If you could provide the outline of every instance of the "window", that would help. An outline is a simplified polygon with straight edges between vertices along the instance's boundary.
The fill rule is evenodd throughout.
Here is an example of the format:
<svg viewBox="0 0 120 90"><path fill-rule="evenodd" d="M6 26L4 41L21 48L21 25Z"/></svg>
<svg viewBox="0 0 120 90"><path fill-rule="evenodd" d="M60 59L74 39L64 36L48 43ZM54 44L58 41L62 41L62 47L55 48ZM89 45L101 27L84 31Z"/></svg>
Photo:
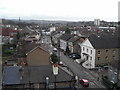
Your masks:
<svg viewBox="0 0 120 90"><path fill-rule="evenodd" d="M91 53L92 55L92 51L91 49Z"/></svg>
<svg viewBox="0 0 120 90"><path fill-rule="evenodd" d="M83 52L85 50L84 46L83 48Z"/></svg>
<svg viewBox="0 0 120 90"><path fill-rule="evenodd" d="M105 59L108 60L108 56L106 56Z"/></svg>
<svg viewBox="0 0 120 90"><path fill-rule="evenodd" d="M88 53L88 48L87 51Z"/></svg>
<svg viewBox="0 0 120 90"><path fill-rule="evenodd" d="M115 56L113 56L113 60L115 60Z"/></svg>
<svg viewBox="0 0 120 90"><path fill-rule="evenodd" d="M115 54L115 50L114 49L112 53Z"/></svg>
<svg viewBox="0 0 120 90"><path fill-rule="evenodd" d="M106 55L108 52L108 50L106 50Z"/></svg>
<svg viewBox="0 0 120 90"><path fill-rule="evenodd" d="M100 55L100 53L102 52L98 51L98 55Z"/></svg>
<svg viewBox="0 0 120 90"><path fill-rule="evenodd" d="M92 57L90 57L90 60L92 60Z"/></svg>
<svg viewBox="0 0 120 90"><path fill-rule="evenodd" d="M100 60L100 57L98 57L98 60Z"/></svg>

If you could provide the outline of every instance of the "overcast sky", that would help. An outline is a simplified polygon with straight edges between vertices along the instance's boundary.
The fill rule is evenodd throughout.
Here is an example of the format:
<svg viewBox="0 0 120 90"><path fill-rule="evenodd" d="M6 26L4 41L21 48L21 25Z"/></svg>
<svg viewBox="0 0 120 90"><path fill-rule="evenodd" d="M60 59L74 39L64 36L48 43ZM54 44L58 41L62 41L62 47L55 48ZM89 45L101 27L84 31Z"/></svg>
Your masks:
<svg viewBox="0 0 120 90"><path fill-rule="evenodd" d="M31 19L48 20L66 20L73 21L71 20L80 21L92 21L97 18L98 19L108 21L118 21L118 1L120 0L0 0L0 18L17 18L21 17L21 19Z"/></svg>

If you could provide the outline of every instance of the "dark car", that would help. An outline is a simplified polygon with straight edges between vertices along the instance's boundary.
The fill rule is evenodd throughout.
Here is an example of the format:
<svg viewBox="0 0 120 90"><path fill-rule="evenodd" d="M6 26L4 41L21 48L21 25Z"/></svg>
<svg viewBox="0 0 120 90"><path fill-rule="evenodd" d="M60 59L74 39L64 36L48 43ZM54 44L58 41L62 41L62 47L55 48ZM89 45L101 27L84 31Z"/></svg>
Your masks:
<svg viewBox="0 0 120 90"><path fill-rule="evenodd" d="M80 55L75 53L71 53L70 55L69 53L69 57L73 59L80 59L82 57Z"/></svg>
<svg viewBox="0 0 120 90"><path fill-rule="evenodd" d="M84 87L88 87L89 85L89 81L86 79L79 79L80 84Z"/></svg>

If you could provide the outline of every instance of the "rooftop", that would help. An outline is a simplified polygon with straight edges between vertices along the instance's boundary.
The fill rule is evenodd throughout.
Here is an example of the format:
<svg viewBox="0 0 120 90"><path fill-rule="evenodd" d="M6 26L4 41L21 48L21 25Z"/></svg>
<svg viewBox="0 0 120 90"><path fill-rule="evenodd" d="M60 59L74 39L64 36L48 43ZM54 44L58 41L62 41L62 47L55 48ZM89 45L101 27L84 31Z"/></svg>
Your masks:
<svg viewBox="0 0 120 90"><path fill-rule="evenodd" d="M99 49L105 49L116 48L120 48L120 42L119 44L120 40L120 37L98 37L96 38L92 37L87 38L89 39L94 48Z"/></svg>

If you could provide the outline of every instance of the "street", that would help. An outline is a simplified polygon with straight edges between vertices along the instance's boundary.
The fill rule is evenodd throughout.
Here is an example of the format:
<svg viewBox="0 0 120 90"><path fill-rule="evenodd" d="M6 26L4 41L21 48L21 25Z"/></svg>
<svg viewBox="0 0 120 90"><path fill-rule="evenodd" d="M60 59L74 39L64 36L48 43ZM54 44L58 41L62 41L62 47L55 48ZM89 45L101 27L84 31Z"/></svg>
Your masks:
<svg viewBox="0 0 120 90"><path fill-rule="evenodd" d="M90 88L107 88L100 82L102 81L97 81L97 78L93 76L94 72L92 75L88 69L86 69L70 58L66 56L61 52L60 51L60 56L61 54L60 58L63 63L65 63L74 74L74 75L79 77L80 78L88 79L90 83L89 89ZM80 84L79 86L81 87Z"/></svg>
<svg viewBox="0 0 120 90"><path fill-rule="evenodd" d="M69 69L71 73L72 72L76 77L77 75L78 79L83 78L89 80L90 86L89 84L89 88L107 88L103 85L102 81L97 81L97 80L99 76L97 76L97 74L92 72L89 70L83 67L74 60L63 54L63 52L59 52L58 50L57 55L60 55L60 59L63 63L63 64L67 65L68 69L68 71ZM53 48L55 47L52 46L50 36L43 36L43 39L42 37L41 42L45 44L45 46L48 50L49 52L53 52ZM84 88L78 83L76 83L76 87L79 88Z"/></svg>

